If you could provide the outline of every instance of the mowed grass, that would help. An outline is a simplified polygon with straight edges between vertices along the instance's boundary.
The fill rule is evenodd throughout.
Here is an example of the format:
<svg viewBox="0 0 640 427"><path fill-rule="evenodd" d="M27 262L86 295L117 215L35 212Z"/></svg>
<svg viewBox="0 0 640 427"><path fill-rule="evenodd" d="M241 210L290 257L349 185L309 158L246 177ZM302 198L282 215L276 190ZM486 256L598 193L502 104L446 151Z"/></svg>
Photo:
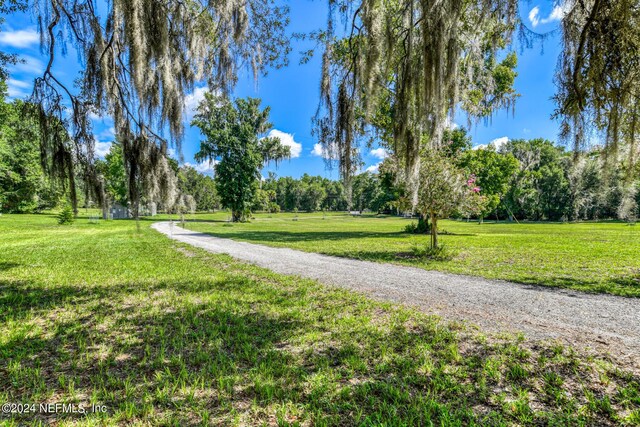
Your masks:
<svg viewBox="0 0 640 427"><path fill-rule="evenodd" d="M208 222L187 223L188 228L219 236L273 246L288 247L306 251L373 261L399 263L427 269L535 284L635 297L640 296L640 226L630 226L622 222L582 223L513 223L440 221L441 243L453 253L453 258L445 262L414 257L413 246L428 244L428 236L404 233L404 228L411 220L370 215L355 218L344 214L323 215L319 213L311 214L256 214L251 223L224 224L225 212L213 215L197 215L195 219Z"/></svg>
<svg viewBox="0 0 640 427"><path fill-rule="evenodd" d="M1 425L292 425L482 426L503 425L640 425L640 376L620 369L604 358L582 357L572 350L553 343L529 345L522 337L485 335L470 327L442 322L434 317L307 281L280 275L173 242L142 223L139 233L133 221L91 222L82 218L71 226L58 226L54 216L7 216L0 216L0 403L73 403L87 407L93 404L106 405L106 414L0 414Z"/></svg>

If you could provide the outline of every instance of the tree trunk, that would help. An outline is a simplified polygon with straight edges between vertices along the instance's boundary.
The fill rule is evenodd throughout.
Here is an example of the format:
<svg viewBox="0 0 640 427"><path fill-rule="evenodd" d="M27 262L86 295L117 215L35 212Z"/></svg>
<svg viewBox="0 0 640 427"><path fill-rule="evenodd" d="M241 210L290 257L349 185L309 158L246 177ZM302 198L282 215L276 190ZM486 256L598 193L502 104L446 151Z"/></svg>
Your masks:
<svg viewBox="0 0 640 427"><path fill-rule="evenodd" d="M429 217L420 213L418 215L418 231L422 229L423 228L425 233L428 234L430 233L429 222Z"/></svg>
<svg viewBox="0 0 640 427"><path fill-rule="evenodd" d="M438 246L437 216L433 213L431 213L431 248L436 249Z"/></svg>
<svg viewBox="0 0 640 427"><path fill-rule="evenodd" d="M242 218L242 211L232 210L232 222L240 222Z"/></svg>
<svg viewBox="0 0 640 427"><path fill-rule="evenodd" d="M69 185L70 199L74 216L75 217L79 216L78 215L78 200L76 187L75 180L73 174L70 174L69 181Z"/></svg>

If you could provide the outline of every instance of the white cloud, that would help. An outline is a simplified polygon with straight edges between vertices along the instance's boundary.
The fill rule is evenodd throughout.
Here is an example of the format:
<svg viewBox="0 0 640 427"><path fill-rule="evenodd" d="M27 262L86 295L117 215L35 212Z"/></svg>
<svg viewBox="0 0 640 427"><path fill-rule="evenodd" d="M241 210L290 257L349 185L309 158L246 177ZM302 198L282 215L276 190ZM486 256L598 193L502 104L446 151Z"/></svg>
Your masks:
<svg viewBox="0 0 640 427"><path fill-rule="evenodd" d="M11 86L9 86L7 92L9 98L25 98L27 95L27 93L21 90Z"/></svg>
<svg viewBox="0 0 640 427"><path fill-rule="evenodd" d="M93 121L109 124L113 123L113 118L107 114L108 115L102 115L101 113L91 112L89 114L90 119L94 120Z"/></svg>
<svg viewBox="0 0 640 427"><path fill-rule="evenodd" d="M508 143L509 142L509 138L505 136L505 137L496 138L490 142L490 145L492 145L498 150Z"/></svg>
<svg viewBox="0 0 640 427"><path fill-rule="evenodd" d="M493 140L488 144L483 144L477 145L472 148L473 150L486 149L490 146L494 146L492 147L497 151L509 142L509 138L505 136L506 137L503 137L497 138Z"/></svg>
<svg viewBox="0 0 640 427"><path fill-rule="evenodd" d="M103 158L109 153L112 143L110 142L102 142L96 139L95 142L95 153L99 158Z"/></svg>
<svg viewBox="0 0 640 427"><path fill-rule="evenodd" d="M6 31L0 32L0 44L13 47L20 48L25 48L35 44L39 43L40 39L38 32L32 29L22 30Z"/></svg>
<svg viewBox="0 0 640 427"><path fill-rule="evenodd" d="M562 20L569 11L569 8L568 1L566 1L561 4L555 6L546 22L558 21Z"/></svg>
<svg viewBox="0 0 640 427"><path fill-rule="evenodd" d="M561 3L556 5L553 9L550 14L547 18L541 18L540 13L540 7L536 6L530 10L528 17L531 23L534 28L541 24L546 24L562 20L569 10L569 6L568 1L564 1Z"/></svg>
<svg viewBox="0 0 640 427"><path fill-rule="evenodd" d="M215 160L211 161L206 161L202 163L195 163L195 164L187 162L183 164L183 166L187 166L193 168L200 173L207 175L213 175L214 173L214 166L218 163L216 162L218 161Z"/></svg>
<svg viewBox="0 0 640 427"><path fill-rule="evenodd" d="M21 55L19 58L20 62L11 66L9 71L23 73L28 73L33 75L37 75L42 74L45 69L44 63L39 59L31 56L25 55Z"/></svg>
<svg viewBox="0 0 640 427"><path fill-rule="evenodd" d="M185 97L184 108L186 118L189 122L192 119L199 104L203 100L205 95L208 91L208 89L205 85L201 87L196 87L193 92Z"/></svg>
<svg viewBox="0 0 640 427"><path fill-rule="evenodd" d="M8 79L7 84L8 82L8 85L24 89L31 88L32 86L32 84L27 82L22 81L13 79Z"/></svg>
<svg viewBox="0 0 640 427"><path fill-rule="evenodd" d="M319 143L315 143L314 146L313 151L312 149L311 154L314 156L321 157L328 160L331 159L330 153Z"/></svg>
<svg viewBox="0 0 640 427"><path fill-rule="evenodd" d="M378 173L379 172L379 168L381 164L381 162L374 165L369 166L366 170L366 172L374 173Z"/></svg>
<svg viewBox="0 0 640 427"><path fill-rule="evenodd" d="M269 132L268 137L274 137L280 139L281 143L286 146L290 147L291 154L291 158L296 158L300 157L302 150L302 145L294 140L294 135L292 134L286 133L276 129L274 129Z"/></svg>
<svg viewBox="0 0 640 427"><path fill-rule="evenodd" d="M460 126L456 123L455 123L451 117L447 117L445 124L445 127L450 130L454 130L458 128Z"/></svg>
<svg viewBox="0 0 640 427"><path fill-rule="evenodd" d="M100 138L105 139L111 139L115 138L115 129L112 125L111 127L104 129L99 135Z"/></svg>
<svg viewBox="0 0 640 427"><path fill-rule="evenodd" d="M383 148L375 148L377 149L373 149L370 151L370 155L379 159L386 159L384 158L388 157L388 152Z"/></svg>
<svg viewBox="0 0 640 427"><path fill-rule="evenodd" d="M531 23L532 23L533 27L537 26L539 22L539 14L540 10L539 6L534 6L530 11L528 16Z"/></svg>
<svg viewBox="0 0 640 427"><path fill-rule="evenodd" d="M338 160L338 153L337 155L338 150L335 146L332 151L334 151L333 156L333 158L330 153L322 144L318 143L317 142L314 146L313 150L311 151L311 155L321 157L326 160Z"/></svg>
<svg viewBox="0 0 640 427"><path fill-rule="evenodd" d="M7 90L9 96L15 98L19 98L26 97L31 92L32 86L30 83L24 81L12 79L8 79L7 82L8 92Z"/></svg>

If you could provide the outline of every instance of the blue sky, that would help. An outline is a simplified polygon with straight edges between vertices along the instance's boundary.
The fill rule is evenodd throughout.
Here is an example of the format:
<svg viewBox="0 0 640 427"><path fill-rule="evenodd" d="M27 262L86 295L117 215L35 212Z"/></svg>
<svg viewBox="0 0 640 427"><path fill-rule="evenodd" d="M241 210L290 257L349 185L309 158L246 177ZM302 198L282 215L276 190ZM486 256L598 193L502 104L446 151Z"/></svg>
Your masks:
<svg viewBox="0 0 640 427"><path fill-rule="evenodd" d="M555 90L553 76L560 48L559 35L553 32L562 16L564 10L552 0L529 1L525 0L521 2L522 19L529 27L539 33L551 32L543 45L537 44L531 49L522 49L517 43L514 48L518 54L518 74L515 87L521 95L516 104L515 115L510 111L498 111L490 122L477 124L469 130L475 146L512 139L541 137L556 141L558 132L558 124L550 118L555 106L551 99ZM310 48L309 42L296 42L293 46L289 67L272 71L256 83L249 71L242 71L234 96L242 97L249 96L262 98L263 104L271 106L271 120L274 125L274 134L290 145L295 156L291 160L282 162L279 166L269 165L263 171L264 176L271 170L282 176L321 175L336 179L339 173L327 169L311 133L311 119L316 110L319 96L320 54L304 65L299 65L299 52ZM19 54L26 62L10 68L9 93L10 97L24 97L30 93L33 81L43 70L45 58L41 55L34 17L26 13L7 17L0 33L0 49ZM323 27L326 21L326 0L282 0L291 7L291 32L306 32ZM57 56L54 70L64 82L71 84L81 67L71 49L66 57ZM197 129L187 129L182 147L184 162L192 164L204 172L211 172L209 165L197 165L192 158L198 148L201 137ZM113 136L112 123L107 119L94 121L99 153L105 153ZM364 169L373 168L381 161L381 152L367 150L363 147ZM187 99L187 105L194 105L202 94L203 89L198 89ZM466 126L467 119L459 113L454 122Z"/></svg>

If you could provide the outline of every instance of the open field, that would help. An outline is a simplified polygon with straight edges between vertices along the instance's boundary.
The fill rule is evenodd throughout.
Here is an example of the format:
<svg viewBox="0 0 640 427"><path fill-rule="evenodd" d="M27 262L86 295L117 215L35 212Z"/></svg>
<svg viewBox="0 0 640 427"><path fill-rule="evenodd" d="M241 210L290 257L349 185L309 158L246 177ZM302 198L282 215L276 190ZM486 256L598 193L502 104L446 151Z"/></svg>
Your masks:
<svg viewBox="0 0 640 427"><path fill-rule="evenodd" d="M161 424L166 425L226 424L235 425L474 425L640 425L640 377L619 369L604 360L585 357L559 345L529 345L517 336L490 336L389 304L374 302L356 294L320 286L315 282L287 277L181 245L150 229L144 220L139 233L132 221L90 223L82 218L71 226L57 226L54 216L6 216L0 216L0 402L40 403L49 402L107 405L106 414L4 417L7 425L56 421L61 425Z"/></svg>
<svg viewBox="0 0 640 427"><path fill-rule="evenodd" d="M413 256L412 247L428 243L427 236L403 233L404 227L412 221L395 217L377 217L372 215L354 218L347 215L330 214L324 220L322 213L296 215L290 214L258 214L250 224L224 224L227 214L219 213L210 215L197 215L195 219L215 221L188 223L188 228L217 236L274 246L295 248L300 250L373 261L392 262L441 271L528 283L570 288L583 291L602 292L626 296L640 296L640 226L629 226L621 222L585 223L508 223L441 221L440 228L443 232L440 241L456 255L449 261L424 260Z"/></svg>

